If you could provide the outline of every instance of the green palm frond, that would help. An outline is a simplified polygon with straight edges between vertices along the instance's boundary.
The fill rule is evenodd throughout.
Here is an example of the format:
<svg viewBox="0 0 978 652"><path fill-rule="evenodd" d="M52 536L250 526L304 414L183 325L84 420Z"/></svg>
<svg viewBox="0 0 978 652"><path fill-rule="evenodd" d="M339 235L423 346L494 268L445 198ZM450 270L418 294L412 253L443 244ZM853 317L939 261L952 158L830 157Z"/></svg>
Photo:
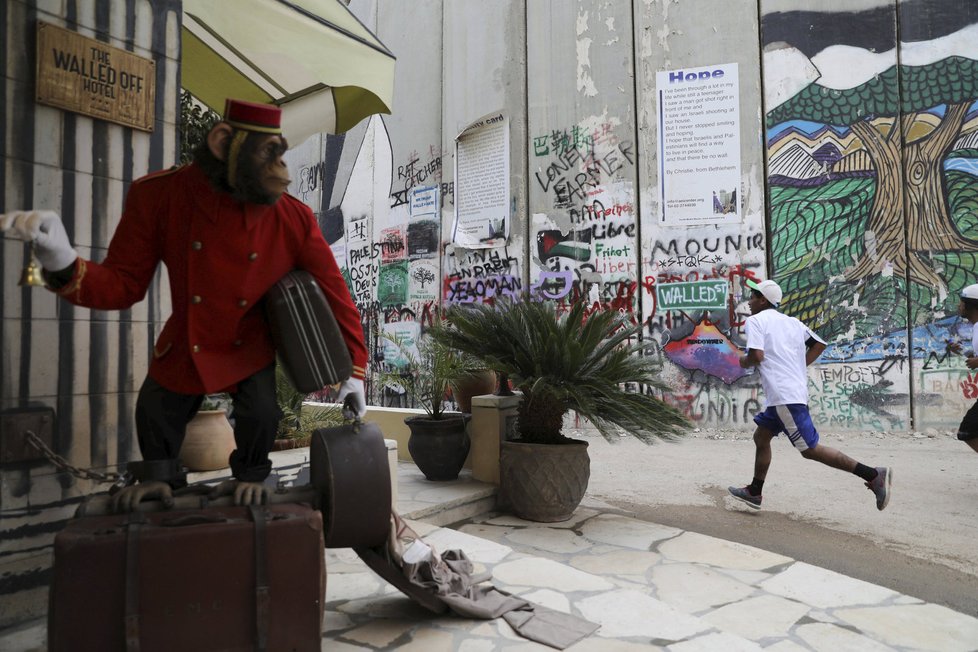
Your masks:
<svg viewBox="0 0 978 652"><path fill-rule="evenodd" d="M309 406L303 407L303 402L306 396L294 388L288 379L281 365L276 364L275 377L277 403L282 413L278 426L276 437L280 439L291 439L300 438L319 428L325 428L340 425L345 422L340 404L313 407Z"/></svg>
<svg viewBox="0 0 978 652"><path fill-rule="evenodd" d="M431 418L440 419L444 413L444 402L450 386L464 376L486 368L474 357L452 348L426 334L422 335L417 342L417 357L401 338L384 333L384 338L393 343L398 349L401 357L407 361L405 368L397 371L385 371L380 374L380 382L398 385L417 401Z"/></svg>
<svg viewBox="0 0 978 652"><path fill-rule="evenodd" d="M446 345L477 357L488 367L508 376L525 395L520 410L520 432L524 439L543 442L559 441L563 414L570 410L591 421L606 439L614 442L621 430L646 442L679 437L689 424L678 411L651 395L625 391L622 385L633 384L653 389L666 389L659 377L661 366L657 360L640 354L643 346L638 341L642 325L631 325L625 316L614 311L600 312L587 316L584 303L574 304L565 314L558 314L555 303L531 301L501 301L493 305L478 304L449 308L442 324L431 331L432 337Z"/></svg>

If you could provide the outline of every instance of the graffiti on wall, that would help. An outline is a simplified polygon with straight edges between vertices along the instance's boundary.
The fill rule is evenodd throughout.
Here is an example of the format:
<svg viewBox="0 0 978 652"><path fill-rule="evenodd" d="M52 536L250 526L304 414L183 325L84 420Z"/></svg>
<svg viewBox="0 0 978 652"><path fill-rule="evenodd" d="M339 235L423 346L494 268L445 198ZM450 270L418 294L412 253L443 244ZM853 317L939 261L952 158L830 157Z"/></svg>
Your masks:
<svg viewBox="0 0 978 652"><path fill-rule="evenodd" d="M747 374L738 364L745 308L740 300L744 278L755 278L761 263L742 264L742 260L761 261L765 247L764 234L740 229L670 232L662 231L663 239L652 238L644 250L639 247L635 190L630 179L635 154L630 140L618 137L610 123L586 131L578 125L533 136L531 166L536 195L542 196L547 210L533 214L531 224L532 247L531 294L560 303L587 302L589 311L615 310L630 316L634 323L644 319L651 355L657 355L672 372L670 400L695 419L716 420L720 414L728 423L740 408L733 405L744 392L733 392L730 385L744 385L748 394L756 394L756 383L737 382Z"/></svg>
<svg viewBox="0 0 978 652"><path fill-rule="evenodd" d="M743 280L768 276L765 259L786 293L784 307L832 341L820 365L809 373L816 417L837 428L909 428L910 402L927 423L943 418L978 384L941 346L955 332L956 291L971 281L978 264L978 114L976 9L918 0L911 20L901 20L899 45L893 32L903 1L861 12L823 10L806 1L762 16L769 206L768 224L755 212L728 228L652 229L639 234L636 162L642 126L606 115L534 127L527 136L529 205L527 258L520 244L475 252L444 246L440 208L422 217L413 211L414 197L426 192L447 207L454 201L449 161L435 143L392 152L383 122L360 142L344 145L345 155L363 156L370 170L350 179L342 207L342 242L335 243L369 333L378 334L386 323L432 320L439 305L483 301L525 293L564 304L584 300L591 311L616 309L643 323L651 351L667 364L675 390L670 397L694 418L734 424L761 401L758 378L733 366L744 340ZM747 206L748 187L717 196L721 211ZM303 178L312 191L328 178L313 160ZM337 208L324 201L322 218Z"/></svg>
<svg viewBox="0 0 978 652"><path fill-rule="evenodd" d="M584 300L589 306L588 311L615 310L638 319L637 284L639 260L634 185L630 179L635 160L634 146L630 140L619 138L610 122L604 121L591 125L579 124L557 128L532 136L531 170L536 193L545 210L532 213L530 228L531 247L530 292L538 298L554 300L563 305Z"/></svg>
<svg viewBox="0 0 978 652"><path fill-rule="evenodd" d="M745 303L744 280L756 280L762 272L760 262L731 264L725 262L744 254L746 243L751 243L752 250L763 251L763 238L736 236L699 236L691 233L685 237L654 241L650 252L653 256L644 267L652 272L645 277L643 300L648 334L661 343L663 356L678 367L697 377L699 383L714 383L718 380L727 385L754 387L757 379L746 378L744 382L737 382L749 375L738 363L745 337L743 327L749 311Z"/></svg>
<svg viewBox="0 0 978 652"><path fill-rule="evenodd" d="M923 361L945 350L949 333L945 317L956 315L957 292L974 281L978 250L978 199L974 191L978 169L978 19L969 9L922 1L928 10L915 13L918 21L904 25L898 45L893 36L895 6L860 12L859 21L834 12L783 12L763 19L764 41L772 46L765 51L765 87L792 89L778 98L768 93L767 135L769 170L771 257L775 276L784 289L786 309L838 344L822 358L831 365L858 364L880 375L873 380L852 386L824 385L815 388L816 401L830 420L840 419L840 424L863 428L862 418L877 419L880 426L907 426L911 366L900 361ZM922 407L941 398L929 394L924 384L915 399Z"/></svg>
<svg viewBox="0 0 978 652"><path fill-rule="evenodd" d="M748 374L747 370L740 367L739 362L741 351L718 327L704 319L697 323L689 336L671 341L664 346L667 357L679 366L689 370L698 369L716 377L729 384Z"/></svg>
<svg viewBox="0 0 978 652"><path fill-rule="evenodd" d="M466 249L453 247L447 258L445 275L443 279L443 296L445 305L482 302L499 297L517 297L523 294L523 286L518 257L505 246L487 249Z"/></svg>
<svg viewBox="0 0 978 652"><path fill-rule="evenodd" d="M412 406L402 389L376 382L380 372L395 370L404 363L392 354L390 337L422 332L436 317L441 281L439 258L441 254L441 206L452 189L441 182L441 155L438 146L429 146L425 155L410 151L397 165L386 126L381 117L373 117L361 138L324 135L322 145L314 138L287 154L290 167L299 171L291 190L317 211L323 228L334 234L328 240L361 315L371 359L367 385L373 403ZM341 174L341 166L348 166L349 175ZM345 187L333 185L345 179Z"/></svg>

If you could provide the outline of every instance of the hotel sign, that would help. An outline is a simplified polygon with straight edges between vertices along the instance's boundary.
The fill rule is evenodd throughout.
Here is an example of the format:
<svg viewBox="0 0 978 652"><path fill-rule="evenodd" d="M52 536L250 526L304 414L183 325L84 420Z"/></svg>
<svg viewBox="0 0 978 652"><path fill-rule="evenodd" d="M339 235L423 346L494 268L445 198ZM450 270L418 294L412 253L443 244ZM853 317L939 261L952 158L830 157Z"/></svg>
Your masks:
<svg viewBox="0 0 978 652"><path fill-rule="evenodd" d="M152 131L155 117L155 61L45 22L37 22L37 77L36 100L41 103L146 131Z"/></svg>

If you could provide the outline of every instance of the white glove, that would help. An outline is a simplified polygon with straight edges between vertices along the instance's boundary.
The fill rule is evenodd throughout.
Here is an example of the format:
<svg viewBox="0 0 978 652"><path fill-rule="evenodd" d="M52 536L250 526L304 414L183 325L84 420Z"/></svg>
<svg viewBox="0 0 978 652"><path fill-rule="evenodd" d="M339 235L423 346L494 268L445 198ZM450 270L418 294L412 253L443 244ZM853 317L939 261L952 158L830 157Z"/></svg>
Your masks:
<svg viewBox="0 0 978 652"><path fill-rule="evenodd" d="M355 406L357 418L363 418L366 413L366 409L365 390L363 380L355 378L349 378L340 385L337 401L343 403L347 396L351 396L351 401Z"/></svg>
<svg viewBox="0 0 978 652"><path fill-rule="evenodd" d="M17 237L34 243L36 256L43 269L54 272L67 268L79 257L72 247L60 217L54 211L42 210L40 211L14 211L0 215L0 232L12 231Z"/></svg>

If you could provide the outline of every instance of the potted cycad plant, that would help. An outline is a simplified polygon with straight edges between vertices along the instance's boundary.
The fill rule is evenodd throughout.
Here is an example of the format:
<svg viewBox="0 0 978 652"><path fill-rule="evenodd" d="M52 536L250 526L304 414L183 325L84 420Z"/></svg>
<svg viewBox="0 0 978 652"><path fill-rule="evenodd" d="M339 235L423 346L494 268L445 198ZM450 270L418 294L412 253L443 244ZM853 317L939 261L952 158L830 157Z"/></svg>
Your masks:
<svg viewBox="0 0 978 652"><path fill-rule="evenodd" d="M592 423L608 441L615 442L623 431L647 442L680 438L688 424L682 414L650 394L625 391L625 383L667 389L659 379L660 365L653 357L641 355L641 324L632 325L625 316L613 310L587 315L585 303L577 303L560 315L554 302L505 300L492 305L482 304L451 307L431 334L439 343L477 357L488 367L508 377L523 396L518 411L518 441L502 442L500 457L501 486L515 514L525 519L546 522L568 520L583 498L590 476L587 442L565 437L562 433L565 416L572 410Z"/></svg>
<svg viewBox="0 0 978 652"><path fill-rule="evenodd" d="M385 336L398 352L401 364L382 374L382 383L401 387L426 413L404 419L411 432L408 442L408 449L415 463L429 480L442 481L456 479L468 455L470 443L466 428L468 416L458 412L446 412L445 407L446 397L453 382L481 367L473 357L465 355L423 334L413 348L397 336Z"/></svg>

